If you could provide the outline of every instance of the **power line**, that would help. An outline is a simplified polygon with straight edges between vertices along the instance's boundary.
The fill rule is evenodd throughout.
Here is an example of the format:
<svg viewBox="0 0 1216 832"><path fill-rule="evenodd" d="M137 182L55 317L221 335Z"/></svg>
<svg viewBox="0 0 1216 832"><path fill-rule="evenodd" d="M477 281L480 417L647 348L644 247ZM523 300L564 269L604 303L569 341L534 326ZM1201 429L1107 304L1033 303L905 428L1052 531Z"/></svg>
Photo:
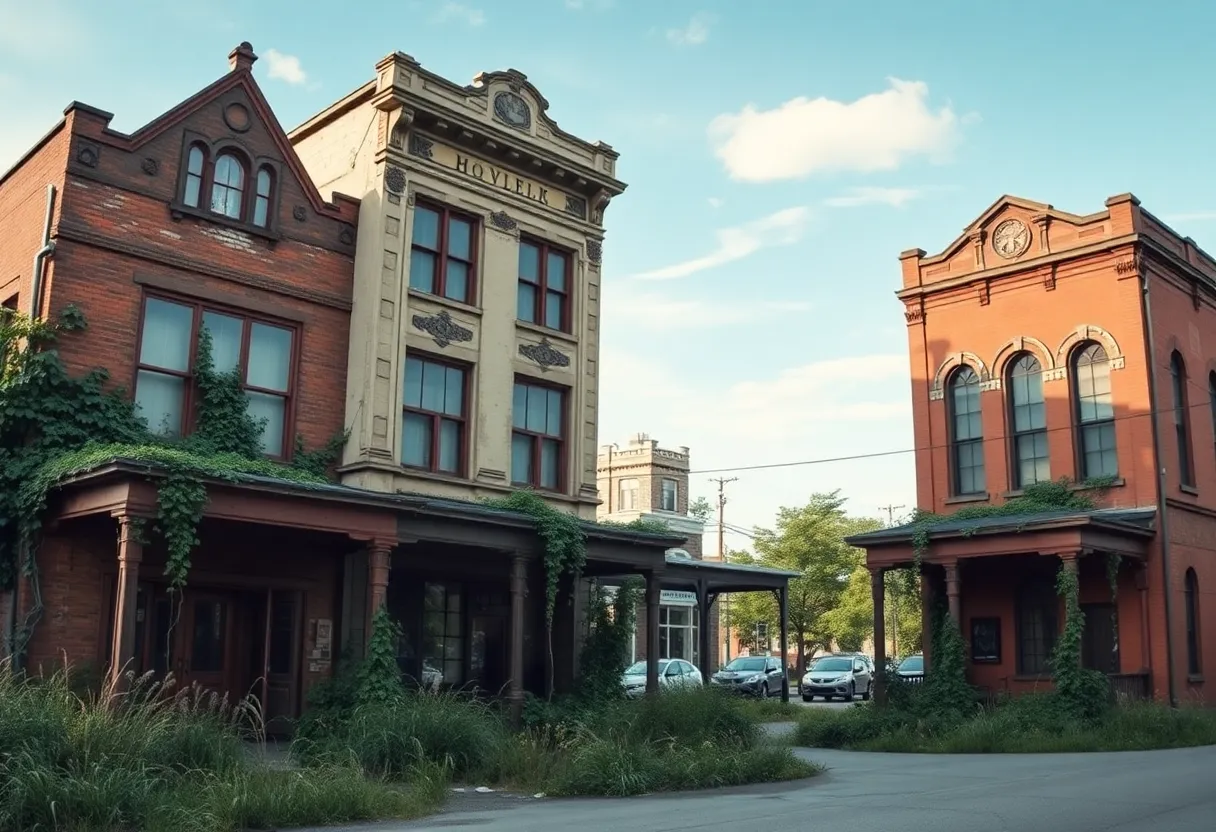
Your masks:
<svg viewBox="0 0 1216 832"><path fill-rule="evenodd" d="M905 505L890 505L884 506L878 506L879 511L885 511L888 516L888 526L894 526L894 511L896 510L905 508Z"/></svg>

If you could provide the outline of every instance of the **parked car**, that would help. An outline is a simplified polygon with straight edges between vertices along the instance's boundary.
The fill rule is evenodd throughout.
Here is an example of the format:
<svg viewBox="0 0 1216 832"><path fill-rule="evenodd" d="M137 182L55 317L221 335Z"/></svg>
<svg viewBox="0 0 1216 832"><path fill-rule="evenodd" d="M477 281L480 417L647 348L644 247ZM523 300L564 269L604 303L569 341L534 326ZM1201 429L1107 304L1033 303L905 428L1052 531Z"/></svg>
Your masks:
<svg viewBox="0 0 1216 832"><path fill-rule="evenodd" d="M749 656L735 658L711 677L711 684L719 688L742 694L766 698L771 694L781 694L786 676L780 659L776 657Z"/></svg>
<svg viewBox="0 0 1216 832"><path fill-rule="evenodd" d="M694 687L703 685L702 672L689 662L681 659L660 659L658 665L660 690L667 688L686 686ZM639 661L627 668L623 675L622 680L626 696L632 698L640 697L645 693L646 685L647 661Z"/></svg>
<svg viewBox="0 0 1216 832"><path fill-rule="evenodd" d="M924 676L924 663L923 654L914 654L906 657L899 663L896 669L896 674L901 681L915 684L923 682Z"/></svg>
<svg viewBox="0 0 1216 832"><path fill-rule="evenodd" d="M844 654L825 656L815 659L801 681L800 690L804 701L809 702L816 696L820 696L829 701L834 698L841 698L851 702L859 692L864 700L869 700L872 693L874 675L869 666L860 656Z"/></svg>

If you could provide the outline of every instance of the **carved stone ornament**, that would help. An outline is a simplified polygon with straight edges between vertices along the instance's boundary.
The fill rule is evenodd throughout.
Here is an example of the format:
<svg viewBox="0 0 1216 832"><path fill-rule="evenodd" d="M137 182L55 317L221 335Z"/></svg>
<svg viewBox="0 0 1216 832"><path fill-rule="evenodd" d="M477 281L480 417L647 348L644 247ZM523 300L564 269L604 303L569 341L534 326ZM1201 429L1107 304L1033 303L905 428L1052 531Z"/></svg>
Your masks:
<svg viewBox="0 0 1216 832"><path fill-rule="evenodd" d="M307 217L307 211L304 205L296 205L293 209L293 218L299 222L304 222Z"/></svg>
<svg viewBox="0 0 1216 832"><path fill-rule="evenodd" d="M339 241L342 245L349 246L353 245L355 241L355 233L353 228L349 226L345 226L339 235Z"/></svg>
<svg viewBox="0 0 1216 832"><path fill-rule="evenodd" d="M395 166L389 166L385 174L385 186L390 193L399 195L405 191L406 185L406 175L403 169Z"/></svg>
<svg viewBox="0 0 1216 832"><path fill-rule="evenodd" d="M569 367L571 358L552 346L546 337L542 337L541 341L537 344L530 344L520 345L518 349L520 355L535 362L543 372L552 367Z"/></svg>
<svg viewBox="0 0 1216 832"><path fill-rule="evenodd" d="M409 133L408 152L413 155L426 159L433 159L433 142L426 138L416 133Z"/></svg>
<svg viewBox="0 0 1216 832"><path fill-rule="evenodd" d="M497 211L489 214L489 219L490 225L499 230L506 232L514 232L518 227L518 223L504 211Z"/></svg>
<svg viewBox="0 0 1216 832"><path fill-rule="evenodd" d="M236 132L241 133L247 132L252 127L252 122L248 109L241 103L234 102L227 105L223 111L223 117L225 122L229 128Z"/></svg>
<svg viewBox="0 0 1216 832"><path fill-rule="evenodd" d="M914 323L922 321L924 317L923 309L919 307L913 307L906 310L904 314L907 323Z"/></svg>
<svg viewBox="0 0 1216 832"><path fill-rule="evenodd" d="M77 152L76 157L77 162L89 168L95 168L99 160L99 148L93 145L87 144L83 144Z"/></svg>
<svg viewBox="0 0 1216 832"><path fill-rule="evenodd" d="M141 163L141 169L147 176L156 176L159 170L159 165L157 159L150 157L145 157Z"/></svg>
<svg viewBox="0 0 1216 832"><path fill-rule="evenodd" d="M519 95L514 92L506 91L500 91L494 96L493 103L494 116L511 127L524 130L530 129L532 118L530 109L526 101Z"/></svg>
<svg viewBox="0 0 1216 832"><path fill-rule="evenodd" d="M586 251L588 260L592 263L597 264L601 262L602 254L602 245L600 241L596 240L588 240L586 244Z"/></svg>
<svg viewBox="0 0 1216 832"><path fill-rule="evenodd" d="M566 194L565 212L581 219L586 219L587 204L585 199L577 196Z"/></svg>
<svg viewBox="0 0 1216 832"><path fill-rule="evenodd" d="M440 348L444 348L453 343L470 342L474 332L461 326L454 321L446 310L442 310L433 316L414 315L411 320L414 327L428 334Z"/></svg>
<svg viewBox="0 0 1216 832"><path fill-rule="evenodd" d="M1031 232L1025 223L1017 219L1009 219L999 224L993 233L992 240L993 250L1001 257L1007 259L1014 259L1023 255L1028 250L1031 240Z"/></svg>

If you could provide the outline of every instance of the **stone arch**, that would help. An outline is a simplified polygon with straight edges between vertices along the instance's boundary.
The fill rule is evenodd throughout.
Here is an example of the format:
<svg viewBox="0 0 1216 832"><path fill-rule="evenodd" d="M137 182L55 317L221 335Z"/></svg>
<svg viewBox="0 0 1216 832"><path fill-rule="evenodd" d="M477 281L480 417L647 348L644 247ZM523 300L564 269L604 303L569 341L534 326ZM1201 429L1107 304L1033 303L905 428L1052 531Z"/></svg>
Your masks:
<svg viewBox="0 0 1216 832"><path fill-rule="evenodd" d="M1106 352L1112 370L1122 369L1125 365L1125 358L1117 342L1109 332L1102 328L1094 325L1079 325L1063 339L1057 351L1056 356L1058 366L1067 367L1072 351L1079 345L1087 341L1092 341L1101 344Z"/></svg>
<svg viewBox="0 0 1216 832"><path fill-rule="evenodd" d="M947 356L936 372L930 392L931 400L944 399L944 385L951 372L961 366L969 366L978 374L983 389L990 389L986 386L992 382L992 377L988 367L979 356L972 352L962 351Z"/></svg>
<svg viewBox="0 0 1216 832"><path fill-rule="evenodd" d="M1038 358L1044 375L1053 375L1057 367L1057 362L1053 353L1041 340L1028 336L1018 336L1011 339L996 352L992 366L994 373L998 376L1003 376L1010 359L1022 352L1027 352Z"/></svg>

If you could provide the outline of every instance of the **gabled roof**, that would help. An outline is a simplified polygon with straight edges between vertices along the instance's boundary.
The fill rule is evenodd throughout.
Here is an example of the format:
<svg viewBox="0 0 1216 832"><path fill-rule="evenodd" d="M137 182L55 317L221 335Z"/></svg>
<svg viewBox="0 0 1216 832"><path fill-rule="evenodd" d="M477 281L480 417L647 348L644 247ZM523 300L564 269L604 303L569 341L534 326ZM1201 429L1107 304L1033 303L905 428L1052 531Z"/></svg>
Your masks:
<svg viewBox="0 0 1216 832"><path fill-rule="evenodd" d="M928 530L930 540L945 538L1008 533L1039 528L1090 525L1140 536L1152 536L1155 526L1156 507L1139 507L1135 508L1116 508L1081 511L1066 509L1025 514L996 515L981 517L946 518L930 526ZM846 538L846 544L863 548L910 542L922 526L915 522L865 533Z"/></svg>

